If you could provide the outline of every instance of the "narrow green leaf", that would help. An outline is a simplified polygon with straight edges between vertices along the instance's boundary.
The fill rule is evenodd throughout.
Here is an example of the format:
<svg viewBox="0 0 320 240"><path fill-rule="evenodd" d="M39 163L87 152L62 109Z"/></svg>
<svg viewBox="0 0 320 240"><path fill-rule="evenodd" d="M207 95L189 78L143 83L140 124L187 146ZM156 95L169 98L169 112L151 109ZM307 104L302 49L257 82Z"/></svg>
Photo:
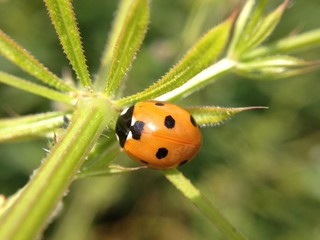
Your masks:
<svg viewBox="0 0 320 240"><path fill-rule="evenodd" d="M69 85L64 82L40 63L38 60L22 47L15 42L3 32L0 29L0 54L18 66L25 71L48 85L53 87L59 90L69 92L75 90Z"/></svg>
<svg viewBox="0 0 320 240"><path fill-rule="evenodd" d="M250 34L251 36L259 27L263 18L263 14L265 10L268 0L259 0L256 5L255 9L254 10L249 18L248 22L245 27L241 40L242 42L246 42L248 40L247 36Z"/></svg>
<svg viewBox="0 0 320 240"><path fill-rule="evenodd" d="M259 25L258 23L256 27L254 27L252 32L247 37L240 47L239 52L240 50L240 54L245 51L252 49L258 45L266 39L273 31L279 22L286 7L288 3L288 0L285 0L283 4L282 4L275 10L266 16L265 18L261 19Z"/></svg>
<svg viewBox="0 0 320 240"><path fill-rule="evenodd" d="M282 39L270 44L257 48L245 53L242 58L244 60L250 60L255 59L266 56L266 55L279 54L287 52L296 52L311 48L320 47L320 29L316 29L308 32L293 36L290 36Z"/></svg>
<svg viewBox="0 0 320 240"><path fill-rule="evenodd" d="M63 102L68 104L72 104L73 99L68 94L59 92L55 90L30 82L14 76L8 74L0 71L0 82L17 88L37 95L53 100Z"/></svg>
<svg viewBox="0 0 320 240"><path fill-rule="evenodd" d="M122 106L146 99L152 99L171 91L189 81L193 77L211 64L220 54L223 50L227 42L232 24L235 16L233 14L228 20L213 28L198 41L186 54L177 65L176 65L164 76L158 81L143 91L134 95L116 101L116 104Z"/></svg>
<svg viewBox="0 0 320 240"><path fill-rule="evenodd" d="M232 38L230 43L227 56L231 58L234 58L234 56L233 56L237 46L241 38L243 38L243 33L249 20L255 4L255 0L247 0L245 5L244 6L237 19L235 25Z"/></svg>
<svg viewBox="0 0 320 240"><path fill-rule="evenodd" d="M267 80L278 79L290 76L304 73L314 69L319 66L319 61L305 61L301 59L295 57L284 55L278 55L274 56L269 56L253 60L253 61L237 63L236 69L239 74L255 79L263 79Z"/></svg>
<svg viewBox="0 0 320 240"><path fill-rule="evenodd" d="M176 169L171 169L165 170L163 172L165 176L179 191L199 209L226 237L231 240L246 240L247 238L245 237L221 214L218 210L194 185L180 172Z"/></svg>
<svg viewBox="0 0 320 240"><path fill-rule="evenodd" d="M256 106L252 107L231 108L227 108L210 106L205 106L207 107L191 107L187 108L187 109L191 114L194 118L200 127L212 126L221 124L224 121L229 119L235 115L243 111L258 109L265 108L265 107Z"/></svg>
<svg viewBox="0 0 320 240"><path fill-rule="evenodd" d="M270 76L269 80L270 78L271 80L276 79L281 79L304 74L318 70L319 70L319 64L315 66L315 65L305 67L296 69L291 69L287 70L287 69L279 74Z"/></svg>
<svg viewBox="0 0 320 240"><path fill-rule="evenodd" d="M257 80L276 80L299 75L314 71L317 69L319 69L319 65L312 65L308 66L299 68L294 68L294 69L281 66L275 66L265 67L260 69L256 71L252 71L238 70L237 73L245 77Z"/></svg>
<svg viewBox="0 0 320 240"><path fill-rule="evenodd" d="M96 85L98 89L102 88L105 84L112 59L112 56L118 39L122 29L124 29L124 26L126 18L130 13L130 8L133 3L134 0L120 0L119 3L118 9L116 13L115 18L113 21L111 31L109 34L108 40L103 53L101 60L100 68L99 68L95 82L95 86Z"/></svg>
<svg viewBox="0 0 320 240"><path fill-rule="evenodd" d="M78 29L76 21L74 12L72 7L71 0L44 0L50 16L52 22L55 28L64 51L72 66L76 74L78 79L81 83L84 88L88 90L92 88L92 85L87 67L86 62Z"/></svg>
<svg viewBox="0 0 320 240"><path fill-rule="evenodd" d="M238 64L237 65L237 69L251 71L259 71L259 69L266 67L303 67L317 64L320 62L312 62L303 60L299 58L287 55L277 55L273 56L267 56L262 58L256 59L253 61L242 62Z"/></svg>
<svg viewBox="0 0 320 240"><path fill-rule="evenodd" d="M183 30L182 28L181 33L179 36L179 52L188 50L192 44L193 44L202 36L203 32L203 27L207 27L207 20L211 18L212 12L212 2L205 0L198 0L196 1L192 1L190 6L189 7L190 10L184 23Z"/></svg>
<svg viewBox="0 0 320 240"><path fill-rule="evenodd" d="M42 135L57 128L63 127L65 113L61 112L50 112L48 113L44 113L35 115L6 119L0 119L0 142L16 140L23 138L27 138Z"/></svg>
<svg viewBox="0 0 320 240"><path fill-rule="evenodd" d="M149 0L135 0L131 6L129 13L122 27L123 27L114 48L112 60L107 79L105 83L104 92L108 95L114 95L130 66L144 38L149 20Z"/></svg>

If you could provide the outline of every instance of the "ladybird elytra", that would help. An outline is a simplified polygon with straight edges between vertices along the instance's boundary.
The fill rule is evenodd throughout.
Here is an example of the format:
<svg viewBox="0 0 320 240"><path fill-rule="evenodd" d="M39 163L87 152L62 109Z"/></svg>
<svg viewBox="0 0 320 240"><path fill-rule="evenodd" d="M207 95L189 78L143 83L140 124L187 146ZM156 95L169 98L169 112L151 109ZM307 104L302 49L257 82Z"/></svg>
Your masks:
<svg viewBox="0 0 320 240"><path fill-rule="evenodd" d="M162 169L174 168L191 160L198 152L200 148L202 139L201 132L195 120L188 111L172 103L151 100L140 102L124 110L120 115L117 121L115 130L121 147L131 158L151 168Z"/></svg>

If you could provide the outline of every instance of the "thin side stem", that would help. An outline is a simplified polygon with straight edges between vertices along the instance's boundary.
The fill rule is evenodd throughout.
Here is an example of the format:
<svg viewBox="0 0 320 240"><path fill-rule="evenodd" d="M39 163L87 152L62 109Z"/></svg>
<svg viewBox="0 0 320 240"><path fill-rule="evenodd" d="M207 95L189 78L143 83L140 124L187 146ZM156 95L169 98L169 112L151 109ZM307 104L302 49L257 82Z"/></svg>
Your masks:
<svg viewBox="0 0 320 240"><path fill-rule="evenodd" d="M168 180L187 198L201 211L203 212L216 227L231 240L246 240L247 238L242 235L238 230L234 228L228 220L222 216L212 203L203 195L201 193L183 174L176 169L170 169L168 170L164 170L163 172Z"/></svg>

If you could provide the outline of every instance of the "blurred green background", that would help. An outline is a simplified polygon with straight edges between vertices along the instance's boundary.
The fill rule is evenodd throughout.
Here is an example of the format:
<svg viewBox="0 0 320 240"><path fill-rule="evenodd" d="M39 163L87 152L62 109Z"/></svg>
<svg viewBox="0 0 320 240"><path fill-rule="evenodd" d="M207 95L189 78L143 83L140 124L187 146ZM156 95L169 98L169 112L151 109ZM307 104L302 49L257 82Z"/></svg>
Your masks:
<svg viewBox="0 0 320 240"><path fill-rule="evenodd" d="M305 239L320 240L320 71L299 76L277 81L253 81L230 74L188 98L180 101L180 105L216 105L228 107L235 107L256 105L269 107L269 109L244 112L221 126L203 129L204 143L199 156L181 169L216 205L231 222L251 239L298 240ZM77 239L104 239L155 240L225 239L197 209L180 194L158 171L144 170L131 174L111 177L87 179L75 182L64 202L58 217L45 232L43 239ZM151 22L146 38L129 75L125 95L141 90L162 76L182 55L201 34L224 19L240 2L235 0L152 0ZM42 1L0 0L0 28L31 52L51 70L60 76L69 73L70 67L62 51ZM0 193L11 195L25 184L44 156L50 141L45 138L0 144ZM94 77L118 1L111 0L79 1L73 1L90 70ZM319 14L320 4L319 0L292 0L281 22L269 41L284 37L292 33L302 32L320 27ZM0 118L48 111L58 107L44 99L0 84ZM4 59L0 57L0 70L34 80ZM319 48L299 53L302 58L309 60L320 58ZM268 10L274 9L281 1L269 1ZM130 166L131 161L121 154L120 159Z"/></svg>

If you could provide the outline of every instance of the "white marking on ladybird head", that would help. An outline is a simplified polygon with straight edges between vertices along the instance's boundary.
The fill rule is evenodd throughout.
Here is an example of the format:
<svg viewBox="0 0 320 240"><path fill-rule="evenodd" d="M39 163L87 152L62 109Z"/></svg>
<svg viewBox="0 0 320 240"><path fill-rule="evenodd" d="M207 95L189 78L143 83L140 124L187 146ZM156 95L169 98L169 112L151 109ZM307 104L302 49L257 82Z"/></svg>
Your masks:
<svg viewBox="0 0 320 240"><path fill-rule="evenodd" d="M119 142L119 138L118 134L115 134L118 142Z"/></svg>
<svg viewBox="0 0 320 240"><path fill-rule="evenodd" d="M129 126L133 126L137 120L136 120L134 116L132 115L131 121L131 125Z"/></svg>
<svg viewBox="0 0 320 240"><path fill-rule="evenodd" d="M127 136L126 141L132 139L132 132L130 130Z"/></svg>
<svg viewBox="0 0 320 240"><path fill-rule="evenodd" d="M127 112L129 108L125 108L120 114L120 116L121 116L127 113Z"/></svg>

